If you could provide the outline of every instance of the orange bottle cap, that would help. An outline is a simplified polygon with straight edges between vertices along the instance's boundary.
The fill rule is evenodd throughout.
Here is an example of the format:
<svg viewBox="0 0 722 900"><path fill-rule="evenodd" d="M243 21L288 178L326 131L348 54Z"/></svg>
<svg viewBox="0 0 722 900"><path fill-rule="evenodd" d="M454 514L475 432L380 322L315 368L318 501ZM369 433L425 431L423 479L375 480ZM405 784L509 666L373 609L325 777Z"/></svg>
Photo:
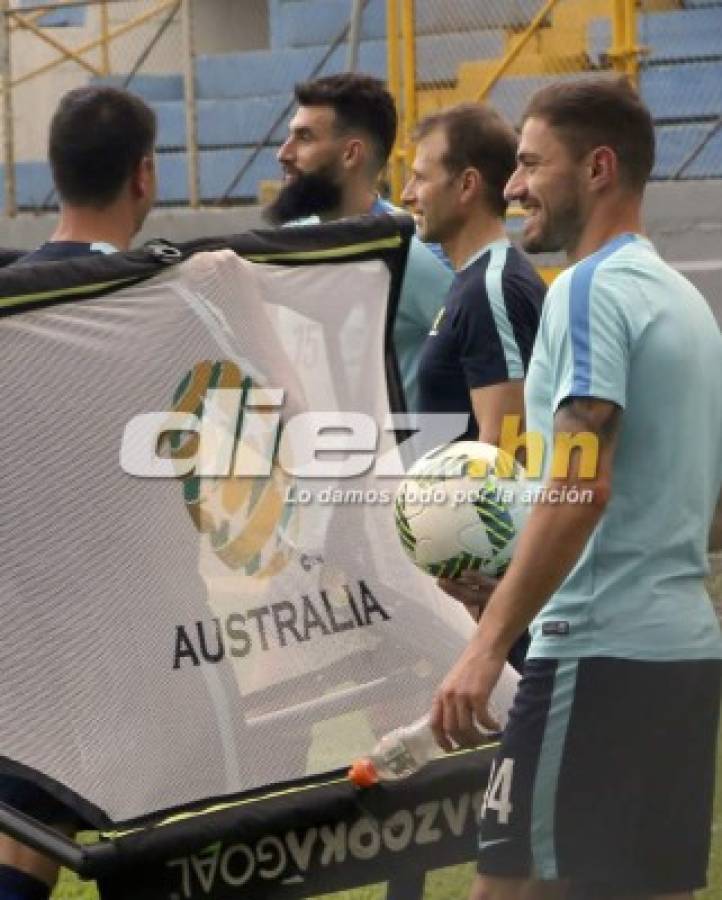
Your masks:
<svg viewBox="0 0 722 900"><path fill-rule="evenodd" d="M371 760L367 758L363 758L355 761L349 770L348 775L349 779L358 787L366 788L378 783L379 778L375 768Z"/></svg>

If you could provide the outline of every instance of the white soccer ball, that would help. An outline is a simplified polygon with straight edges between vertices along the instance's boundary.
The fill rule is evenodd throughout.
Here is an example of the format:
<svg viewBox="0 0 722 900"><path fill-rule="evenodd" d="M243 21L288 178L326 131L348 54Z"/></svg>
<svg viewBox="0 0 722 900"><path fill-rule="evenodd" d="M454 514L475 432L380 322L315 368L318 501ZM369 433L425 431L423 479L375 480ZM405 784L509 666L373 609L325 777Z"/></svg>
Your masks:
<svg viewBox="0 0 722 900"><path fill-rule="evenodd" d="M480 442L464 441L435 448L416 461L399 487L395 501L396 526L403 547L410 559L422 570L437 577L456 577L463 569L473 569L492 576L499 576L508 567L518 535L530 510L528 487L524 469L497 447Z"/></svg>

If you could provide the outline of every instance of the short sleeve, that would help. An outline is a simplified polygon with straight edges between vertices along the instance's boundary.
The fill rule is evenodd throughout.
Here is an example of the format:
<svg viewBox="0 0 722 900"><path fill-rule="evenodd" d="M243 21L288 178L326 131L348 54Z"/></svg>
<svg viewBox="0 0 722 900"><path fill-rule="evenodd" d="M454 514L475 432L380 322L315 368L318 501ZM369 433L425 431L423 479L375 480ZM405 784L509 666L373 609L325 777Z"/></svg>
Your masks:
<svg viewBox="0 0 722 900"><path fill-rule="evenodd" d="M410 243L409 255L400 294L397 316L399 320L419 332L422 338L429 334L453 280L453 273L418 238L413 237Z"/></svg>
<svg viewBox="0 0 722 900"><path fill-rule="evenodd" d="M635 286L634 279L624 273L602 267L592 268L583 264L576 267L548 300L548 315L543 316L543 334L554 380L552 391L554 411L569 397L588 397L612 402L622 408L626 406L633 328L627 311Z"/></svg>
<svg viewBox="0 0 722 900"><path fill-rule="evenodd" d="M453 325L463 371L469 390L488 386L509 380L509 370L490 302L482 281L477 279L474 283L467 284L463 305Z"/></svg>
<svg viewBox="0 0 722 900"><path fill-rule="evenodd" d="M486 267L483 272L477 268L469 268L462 313L457 326L457 338L463 370L470 390L524 377L530 357L537 329L543 286L510 274L508 245L499 243L492 246Z"/></svg>

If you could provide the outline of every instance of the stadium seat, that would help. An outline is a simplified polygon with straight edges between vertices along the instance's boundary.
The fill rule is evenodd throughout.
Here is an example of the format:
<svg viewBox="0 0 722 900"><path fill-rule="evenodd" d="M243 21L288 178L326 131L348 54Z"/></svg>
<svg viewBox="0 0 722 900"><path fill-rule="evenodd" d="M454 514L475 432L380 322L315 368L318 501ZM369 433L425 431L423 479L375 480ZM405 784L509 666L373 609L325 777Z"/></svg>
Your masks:
<svg viewBox="0 0 722 900"><path fill-rule="evenodd" d="M272 46L276 49L311 46L331 43L349 21L351 2L341 3L336 0L307 0L307 2L282 3L278 8L275 26L272 22ZM386 35L386 0L370 0L363 13L361 33L361 40L377 40L384 39Z"/></svg>
<svg viewBox="0 0 722 900"><path fill-rule="evenodd" d="M309 47L276 51L262 50L199 57L196 67L196 86L198 99L221 99L272 95L289 91L295 82L307 79L324 58L327 47ZM318 74L327 74L342 70L344 63L344 47L338 47Z"/></svg>
<svg viewBox="0 0 722 900"><path fill-rule="evenodd" d="M140 96L149 103L155 101L182 101L184 97L184 90L183 77L179 75L158 75L138 74L133 77L127 86L127 89ZM126 87L125 83L127 79L127 75L116 75L93 79L93 84L104 84L120 88Z"/></svg>
<svg viewBox="0 0 722 900"><path fill-rule="evenodd" d="M265 137L271 125L289 105L289 95L285 93L276 96L218 100L200 100L197 107L199 147L230 147L256 144ZM158 149L162 151L186 147L185 104L181 101L152 103L158 118ZM285 115L271 138L271 142L280 144L285 138L287 130Z"/></svg>
<svg viewBox="0 0 722 900"><path fill-rule="evenodd" d="M417 39L417 81L421 83L448 82L455 80L461 63L468 60L500 58L504 50L504 35L502 31L494 30L478 31L424 35Z"/></svg>
<svg viewBox="0 0 722 900"><path fill-rule="evenodd" d="M82 7L76 7L70 6L49 12L39 18L36 23L39 27L56 27L83 26L86 21L86 9ZM34 0L20 0L20 3L15 5L21 7L18 11L22 13L22 7L30 7L29 12L34 10L39 4Z"/></svg>
<svg viewBox="0 0 722 900"><path fill-rule="evenodd" d="M718 7L722 6L721 0L683 0L683 5L688 8L697 8Z"/></svg>
<svg viewBox="0 0 722 900"><path fill-rule="evenodd" d="M669 122L718 117L722 108L722 61L710 62L671 64L649 66L640 72L640 92L649 106L655 121Z"/></svg>
<svg viewBox="0 0 722 900"><path fill-rule="evenodd" d="M705 8L653 13L639 16L637 36L640 43L650 51L644 61L651 63L666 61L700 59L722 59L722 6L715 8ZM611 45L612 35L611 21L607 18L591 20L588 31L588 44L590 57L595 64L599 64Z"/></svg>
<svg viewBox="0 0 722 900"><path fill-rule="evenodd" d="M531 96L534 92L549 83L563 81L571 81L586 77L583 73L575 73L567 76L512 76L501 79L492 89L489 98L491 103L513 123L518 123Z"/></svg>
<svg viewBox="0 0 722 900"><path fill-rule="evenodd" d="M516 28L527 24L538 10L538 0L519 0L492 5L464 2L441 4L436 0L416 0L416 33L421 36L463 32L480 32L490 29ZM349 21L352 6L351 1L327 0L293 0L276 4L276 20L272 24L272 45L275 49L319 45L333 41ZM370 0L363 13L361 32L361 40L377 40L386 38L386 0Z"/></svg>
<svg viewBox="0 0 722 900"><path fill-rule="evenodd" d="M201 196L206 201L220 198L241 167L250 156L251 150L218 150L201 152L200 165ZM252 164L230 196L234 199L256 199L258 182L279 177L280 171L274 148L264 148Z"/></svg>
<svg viewBox="0 0 722 900"><path fill-rule="evenodd" d="M246 149L205 150L200 153L200 193L202 201L208 203L220 198L245 162L250 157L252 150ZM188 203L187 156L185 152L170 152L158 155L158 178L159 188L158 203L163 204L173 204ZM279 168L273 148L264 148L231 194L233 199L255 199L259 181L279 176Z"/></svg>
<svg viewBox="0 0 722 900"><path fill-rule="evenodd" d="M291 93L294 83L310 78L327 52L326 46L310 46L276 51L265 50L200 57L197 64L197 91L199 99L223 99ZM423 35L417 40L417 66L419 83L446 82L455 80L459 64L464 60L497 57L503 50L504 42L503 33L498 31L476 31L478 32ZM387 69L387 48L385 40L362 41L359 48L359 70L385 78ZM346 47L341 45L334 51L321 70L321 75L344 71Z"/></svg>
<svg viewBox="0 0 722 900"><path fill-rule="evenodd" d="M156 114L158 126L157 143L157 150L162 151L186 147L185 105L183 101L165 101L151 104Z"/></svg>
<svg viewBox="0 0 722 900"><path fill-rule="evenodd" d="M24 161L16 163L15 167L16 189L16 202L19 209L53 208L57 207L57 197L53 195L53 184L49 166L46 161ZM5 199L5 167L0 165L0 205L4 205Z"/></svg>
<svg viewBox="0 0 722 900"><path fill-rule="evenodd" d="M656 159L652 177L656 179L661 179L688 176L687 170L680 171L682 166L696 148L700 146L712 128L709 124L692 124L688 125L658 126L655 133L656 141ZM722 173L722 155L718 161L718 170Z"/></svg>
<svg viewBox="0 0 722 900"><path fill-rule="evenodd" d="M718 128L712 136L692 162L684 170L681 177L688 178L722 178L722 128Z"/></svg>

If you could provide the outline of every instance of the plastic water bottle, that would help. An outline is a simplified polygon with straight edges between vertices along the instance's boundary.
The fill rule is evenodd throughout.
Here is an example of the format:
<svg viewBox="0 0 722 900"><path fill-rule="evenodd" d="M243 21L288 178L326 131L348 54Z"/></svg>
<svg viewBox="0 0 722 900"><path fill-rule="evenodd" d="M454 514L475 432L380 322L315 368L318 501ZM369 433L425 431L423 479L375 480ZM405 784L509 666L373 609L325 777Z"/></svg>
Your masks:
<svg viewBox="0 0 722 900"><path fill-rule="evenodd" d="M430 760L437 757L443 752L436 742L430 727L428 714L413 723L396 729L382 737L368 756L355 761L349 771L349 779L359 787L369 787L379 781L386 781L400 779L412 774Z"/></svg>
<svg viewBox="0 0 722 900"><path fill-rule="evenodd" d="M368 756L356 760L349 771L349 779L359 787L369 787L378 782L396 780L409 776L431 760L440 757L444 752L435 741L428 714L410 724L393 730L382 737ZM507 664L490 698L489 711L501 728L505 727L519 678L518 673ZM497 735L479 728L482 739L492 740Z"/></svg>

